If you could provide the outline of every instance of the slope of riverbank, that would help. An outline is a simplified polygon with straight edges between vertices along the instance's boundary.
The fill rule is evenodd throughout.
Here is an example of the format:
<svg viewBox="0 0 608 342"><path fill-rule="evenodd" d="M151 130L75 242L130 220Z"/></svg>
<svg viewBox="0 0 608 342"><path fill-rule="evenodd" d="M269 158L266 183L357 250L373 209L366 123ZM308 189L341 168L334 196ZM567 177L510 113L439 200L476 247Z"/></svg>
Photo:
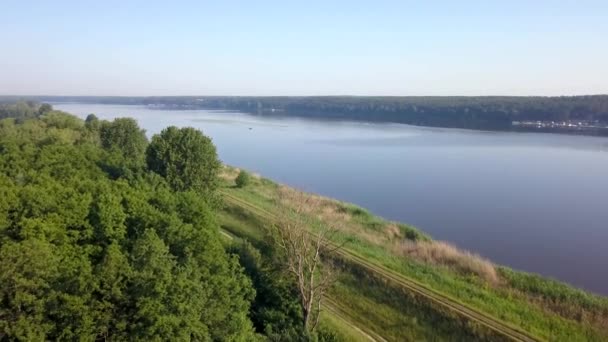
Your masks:
<svg viewBox="0 0 608 342"><path fill-rule="evenodd" d="M360 261L343 261L339 281L332 292L332 301L358 318L359 324L388 340L449 338L457 326L463 338L514 337L509 335L519 333L532 339L563 340L605 340L608 336L608 298L594 295L553 280L503 267L446 243L437 241L411 226L384 220L356 206L312 194L307 194L259 177L255 178L249 186L241 189L232 186L238 170L226 166L223 173L225 206L221 216L222 227L231 233L254 241L263 237L265 227L272 224L270 216L306 202L306 209L303 214L312 222L311 228L331 225L339 230L334 237L336 243L344 243L344 250L354 256ZM420 286L413 289L405 287L404 283ZM468 315L462 310L470 310L474 315Z"/></svg>

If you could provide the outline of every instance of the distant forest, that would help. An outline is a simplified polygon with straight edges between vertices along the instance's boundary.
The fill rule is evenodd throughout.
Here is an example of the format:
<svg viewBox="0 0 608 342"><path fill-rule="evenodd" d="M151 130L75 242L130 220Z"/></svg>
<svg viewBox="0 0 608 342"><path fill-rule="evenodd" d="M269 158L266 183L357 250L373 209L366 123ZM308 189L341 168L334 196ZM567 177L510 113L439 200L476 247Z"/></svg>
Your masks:
<svg viewBox="0 0 608 342"><path fill-rule="evenodd" d="M321 119L332 119L400 123L424 126L493 130L539 130L538 127L515 127L512 122L534 121L549 122L585 122L595 128L571 129L580 133L608 135L608 95L591 95L590 96L530 97L485 96L481 97L363 97L341 96L301 97L246 97L224 96L152 97L31 97L32 100L52 102L65 101L116 104L135 104L155 106L162 108L236 110L259 115L271 115L307 117ZM547 131L564 130L564 128L542 127Z"/></svg>

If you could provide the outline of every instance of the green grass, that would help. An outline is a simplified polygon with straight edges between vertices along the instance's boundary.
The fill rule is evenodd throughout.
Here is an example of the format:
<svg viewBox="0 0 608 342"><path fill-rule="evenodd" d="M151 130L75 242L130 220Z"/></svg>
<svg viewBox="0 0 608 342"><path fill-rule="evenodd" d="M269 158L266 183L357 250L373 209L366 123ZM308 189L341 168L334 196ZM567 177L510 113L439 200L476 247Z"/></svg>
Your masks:
<svg viewBox="0 0 608 342"><path fill-rule="evenodd" d="M353 220L370 230L378 230L386 225L386 220L373 215L365 209L353 204L336 201L339 211L351 215ZM397 226L400 231L407 239L415 241L430 241L431 239L430 235L425 234L418 229L412 226L400 223L395 226Z"/></svg>
<svg viewBox="0 0 608 342"><path fill-rule="evenodd" d="M350 322L365 331L371 331L392 341L445 340L457 335L453 331L462 331L461 323L454 321L457 325L451 325L451 321L443 319L443 316L436 316L433 311L423 320L420 314L420 305L416 306L412 298L406 296L397 289L387 286L377 279L361 274L361 270L353 268L345 263L341 268L340 276L331 293L331 298L340 303L344 310L348 311ZM232 216L235 211L233 207L227 206L224 211L219 217L220 225L239 239L246 239L254 245L263 246L259 243L262 236L260 232L266 226L260 221L254 218L254 214ZM347 332L354 330L343 323L339 326L332 326L340 336L345 336L345 341L352 341ZM437 331L437 322L443 322L445 329ZM472 335L462 334L462 340L471 340ZM333 316L326 309L323 320ZM334 324L339 318L333 317ZM396 302L395 298L401 299Z"/></svg>
<svg viewBox="0 0 608 342"><path fill-rule="evenodd" d="M351 341L356 342L367 342L370 340L361 333L355 329L353 329L350 325L340 318L333 314L327 311L322 311L319 325L321 330L325 328L336 333L337 336L340 341L349 342Z"/></svg>
<svg viewBox="0 0 608 342"><path fill-rule="evenodd" d="M353 266L347 267L339 277L339 281L332 290L331 296L340 302L344 308L358 317L357 323L383 335L389 341L458 340L464 341L479 340L491 336L494 340L498 337L487 331L477 331L456 315L431 306L421 298L405 292L400 288L384 281L384 280Z"/></svg>
<svg viewBox="0 0 608 342"><path fill-rule="evenodd" d="M264 238L263 231L265 227L264 223L260 221L257 217L238 207L225 207L218 216L221 228L230 233L239 236L243 236L252 241L256 241Z"/></svg>
<svg viewBox="0 0 608 342"><path fill-rule="evenodd" d="M336 241L347 241L347 249L367 259L406 276L448 295L463 303L527 330L533 334L548 340L589 341L600 341L608 339L608 300L604 297L593 295L556 281L502 267L497 268L502 283L496 285L492 285L473 275L461 274L448 267L427 264L403 257L397 256L381 242L374 244L360 234L380 233L387 225L387 221L373 215L366 210L353 205L336 201L339 211L348 214L350 218L349 225L357 224L362 230L354 233L350 231L338 233L335 237ZM253 179L250 185L242 189L226 188L233 195L267 211L276 213L286 209L271 196L278 191L278 185L266 179ZM239 216L242 231L254 238L257 229L263 229L269 222L263 222L251 214ZM402 224L396 224L403 236L410 240L431 241L429 236L412 227ZM354 288L349 290L343 286L348 282L342 282L339 288L344 294L344 300L362 293L362 289ZM373 312L372 307L379 304L377 300L371 305L358 309L364 317L368 312ZM312 222L311 227L321 227L326 223L314 217L307 217ZM402 317L392 312L388 316L403 324ZM241 221L255 222L255 228L249 227ZM411 331L418 331L414 326L410 326Z"/></svg>

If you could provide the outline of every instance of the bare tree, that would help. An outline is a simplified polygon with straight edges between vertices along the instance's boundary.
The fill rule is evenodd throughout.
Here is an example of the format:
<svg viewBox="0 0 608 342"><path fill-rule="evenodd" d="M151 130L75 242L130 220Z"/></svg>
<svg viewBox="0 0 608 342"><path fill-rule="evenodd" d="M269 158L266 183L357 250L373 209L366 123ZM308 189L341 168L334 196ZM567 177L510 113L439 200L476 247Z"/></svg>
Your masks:
<svg viewBox="0 0 608 342"><path fill-rule="evenodd" d="M332 266L324 256L342 247L330 242L337 229L333 227L323 226L313 232L310 228L310 222L305 218L315 204L314 200L304 194L295 191L291 191L287 193L283 192L280 200L284 203L288 203L292 210L282 213L275 227L275 239L283 257L282 261L286 270L295 278L301 307L304 327L308 332L313 332L318 324L323 298L335 280L335 273Z"/></svg>

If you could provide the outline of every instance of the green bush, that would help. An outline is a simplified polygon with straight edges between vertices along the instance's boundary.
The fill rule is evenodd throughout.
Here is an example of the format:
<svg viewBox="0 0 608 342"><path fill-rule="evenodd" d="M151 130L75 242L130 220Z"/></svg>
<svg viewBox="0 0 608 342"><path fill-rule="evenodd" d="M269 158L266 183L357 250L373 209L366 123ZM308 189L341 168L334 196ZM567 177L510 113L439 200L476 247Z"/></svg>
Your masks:
<svg viewBox="0 0 608 342"><path fill-rule="evenodd" d="M246 186L250 183L250 177L249 173L244 170L241 170L235 180L235 183L238 188L242 188Z"/></svg>

